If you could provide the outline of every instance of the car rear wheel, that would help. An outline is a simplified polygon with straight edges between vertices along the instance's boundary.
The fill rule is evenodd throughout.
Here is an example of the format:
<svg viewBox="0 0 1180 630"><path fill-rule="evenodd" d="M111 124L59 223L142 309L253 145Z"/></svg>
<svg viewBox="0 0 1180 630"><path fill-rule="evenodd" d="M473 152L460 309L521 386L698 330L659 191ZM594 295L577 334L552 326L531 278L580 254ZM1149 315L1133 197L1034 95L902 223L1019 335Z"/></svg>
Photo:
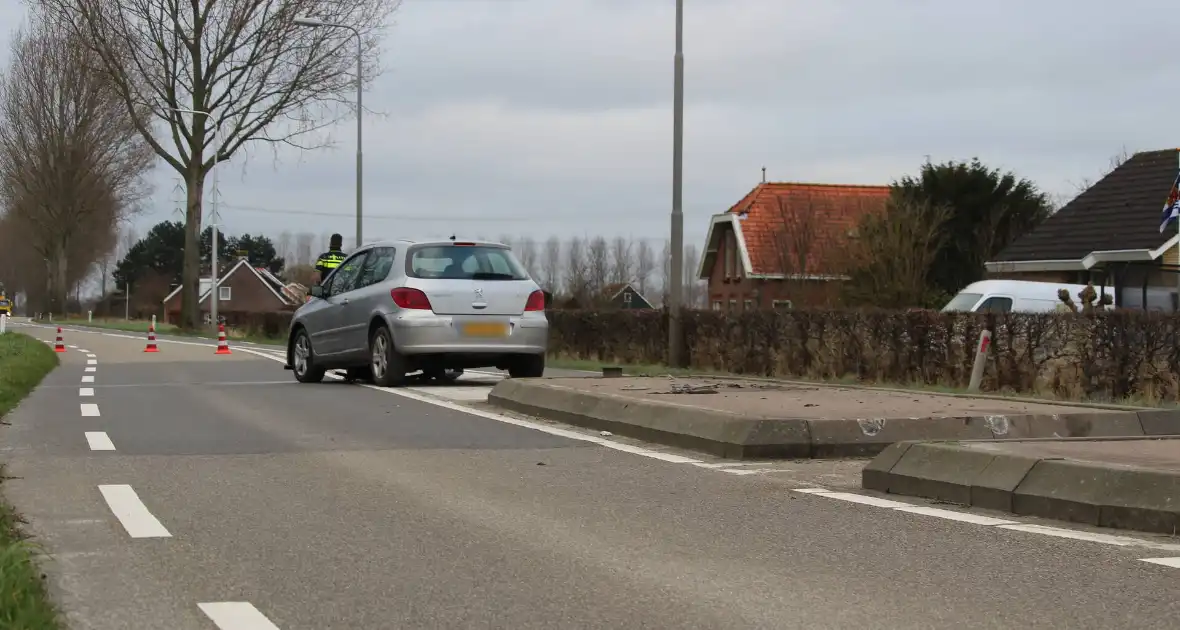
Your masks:
<svg viewBox="0 0 1180 630"><path fill-rule="evenodd" d="M510 363L508 371L511 378L538 378L543 376L545 365L545 355L541 354L519 355Z"/></svg>
<svg viewBox="0 0 1180 630"><path fill-rule="evenodd" d="M392 337L387 327L381 326L374 331L370 339L370 367L374 384L384 387L400 386L406 381L406 360L395 348Z"/></svg>
<svg viewBox="0 0 1180 630"><path fill-rule="evenodd" d="M326 370L316 365L309 336L305 330L300 329L295 338L292 349L293 361L293 368L297 381L301 383L317 383L323 380Z"/></svg>

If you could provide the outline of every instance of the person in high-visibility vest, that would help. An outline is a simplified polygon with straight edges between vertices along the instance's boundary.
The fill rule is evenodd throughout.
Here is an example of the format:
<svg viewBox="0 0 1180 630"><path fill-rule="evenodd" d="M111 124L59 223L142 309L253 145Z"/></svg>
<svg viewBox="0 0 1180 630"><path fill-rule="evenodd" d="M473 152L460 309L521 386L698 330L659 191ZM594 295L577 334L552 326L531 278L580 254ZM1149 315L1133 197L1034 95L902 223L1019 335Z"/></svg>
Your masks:
<svg viewBox="0 0 1180 630"><path fill-rule="evenodd" d="M329 245L329 250L319 256L315 264L315 269L317 273L316 283L319 284L346 259L346 255L342 250L342 236L339 234L331 234Z"/></svg>

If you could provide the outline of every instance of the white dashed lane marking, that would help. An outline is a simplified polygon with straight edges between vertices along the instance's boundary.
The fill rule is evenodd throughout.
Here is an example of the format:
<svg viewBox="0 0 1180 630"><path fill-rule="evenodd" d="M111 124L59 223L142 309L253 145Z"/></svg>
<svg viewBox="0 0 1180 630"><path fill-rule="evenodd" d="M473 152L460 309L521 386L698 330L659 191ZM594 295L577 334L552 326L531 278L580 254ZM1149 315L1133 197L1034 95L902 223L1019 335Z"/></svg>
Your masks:
<svg viewBox="0 0 1180 630"><path fill-rule="evenodd" d="M112 451L116 450L114 444L105 432L85 432L85 436L89 446L92 451Z"/></svg>
<svg viewBox="0 0 1180 630"><path fill-rule="evenodd" d="M94 366L96 366L98 362L97 361L97 360L93 358L89 358L88 360L87 358L87 365Z"/></svg>
<svg viewBox="0 0 1180 630"><path fill-rule="evenodd" d="M86 417L99 417L100 413L98 405L93 403L81 403L80 408L81 416Z"/></svg>
<svg viewBox="0 0 1180 630"><path fill-rule="evenodd" d="M102 485L98 487L111 510L127 532L133 538L148 538L171 537L167 529L154 517L143 503L130 485L121 484L117 485Z"/></svg>
<svg viewBox="0 0 1180 630"><path fill-rule="evenodd" d="M81 382L86 383L92 383L95 381L95 377L92 375L83 375L82 378Z"/></svg>
<svg viewBox="0 0 1180 630"><path fill-rule="evenodd" d="M251 604L247 602L218 602L214 603L200 603L197 607L221 630L280 630L275 625Z"/></svg>
<svg viewBox="0 0 1180 630"><path fill-rule="evenodd" d="M79 389L79 396L84 397L94 397L94 388L84 387Z"/></svg>

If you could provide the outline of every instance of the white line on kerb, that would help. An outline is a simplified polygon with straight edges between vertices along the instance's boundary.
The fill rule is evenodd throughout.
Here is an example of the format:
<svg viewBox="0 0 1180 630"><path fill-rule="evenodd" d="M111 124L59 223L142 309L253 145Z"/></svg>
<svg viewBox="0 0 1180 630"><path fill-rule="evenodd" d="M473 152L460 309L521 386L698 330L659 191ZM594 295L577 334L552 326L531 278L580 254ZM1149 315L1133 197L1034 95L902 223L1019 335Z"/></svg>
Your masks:
<svg viewBox="0 0 1180 630"><path fill-rule="evenodd" d="M172 537L166 528L151 514L130 485L121 484L119 485L98 485L99 489L111 510L132 538Z"/></svg>
<svg viewBox="0 0 1180 630"><path fill-rule="evenodd" d="M81 416L86 417L99 417L100 413L98 405L93 403L81 403L80 408Z"/></svg>
<svg viewBox="0 0 1180 630"><path fill-rule="evenodd" d="M95 377L92 375L83 375L82 378L81 382L86 383L92 383L95 381Z"/></svg>
<svg viewBox="0 0 1180 630"><path fill-rule="evenodd" d="M114 444L105 432L84 432L89 446L92 451L112 451L116 450Z"/></svg>
<svg viewBox="0 0 1180 630"><path fill-rule="evenodd" d="M247 602L218 602L214 603L199 603L197 607L222 630L280 630L276 626L251 604Z"/></svg>
<svg viewBox="0 0 1180 630"><path fill-rule="evenodd" d="M84 397L94 397L94 389L92 388L84 387L79 389L79 396Z"/></svg>

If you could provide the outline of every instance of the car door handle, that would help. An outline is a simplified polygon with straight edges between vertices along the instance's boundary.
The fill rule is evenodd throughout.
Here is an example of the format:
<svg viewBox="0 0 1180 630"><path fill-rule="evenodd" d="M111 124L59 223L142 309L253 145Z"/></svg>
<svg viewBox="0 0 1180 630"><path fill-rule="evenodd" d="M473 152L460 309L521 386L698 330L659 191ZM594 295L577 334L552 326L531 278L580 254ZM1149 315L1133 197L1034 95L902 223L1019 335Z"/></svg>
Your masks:
<svg viewBox="0 0 1180 630"><path fill-rule="evenodd" d="M473 302L472 307L476 309L483 309L487 307L489 305L485 302Z"/></svg>

